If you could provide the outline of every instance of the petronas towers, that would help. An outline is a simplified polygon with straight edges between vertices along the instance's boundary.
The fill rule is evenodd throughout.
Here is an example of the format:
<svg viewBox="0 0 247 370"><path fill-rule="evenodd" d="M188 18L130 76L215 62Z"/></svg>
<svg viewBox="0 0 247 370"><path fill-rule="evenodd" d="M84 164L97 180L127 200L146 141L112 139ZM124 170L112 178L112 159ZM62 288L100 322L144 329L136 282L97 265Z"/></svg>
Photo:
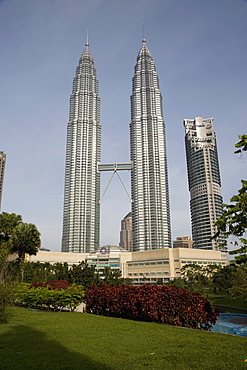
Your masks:
<svg viewBox="0 0 247 370"><path fill-rule="evenodd" d="M132 222L133 242L133 250L138 251L171 247L170 215L165 135L165 126L162 111L162 99L160 91L158 78L152 56L144 39L138 55L132 84L131 107L130 140L130 152L131 162L127 167L131 169ZM94 252L99 248L100 212L100 166L101 140L100 111L100 99L98 93L98 82L92 56L87 42L76 71L70 103L70 112L67 135L63 225L62 252Z"/></svg>
<svg viewBox="0 0 247 370"><path fill-rule="evenodd" d="M171 247L170 221L167 168L165 134L165 126L162 113L162 99L160 91L158 78L152 56L146 44L145 39L143 39L141 48L138 55L134 76L132 80L131 111L130 136L130 153L133 166L131 174L132 212L132 224L133 246L134 251L154 249L160 249L166 247Z"/></svg>
<svg viewBox="0 0 247 370"><path fill-rule="evenodd" d="M96 77L96 70L94 66L94 61L88 47L88 43L86 43L85 49L81 56L76 71L76 76L74 77L72 94L70 98L70 105L69 122L67 128L67 141L65 175L64 204L63 225L62 248L62 252L90 252L95 250L99 247L100 197L100 174L97 167L101 157L101 137L100 114L100 99L98 93L98 81Z"/></svg>

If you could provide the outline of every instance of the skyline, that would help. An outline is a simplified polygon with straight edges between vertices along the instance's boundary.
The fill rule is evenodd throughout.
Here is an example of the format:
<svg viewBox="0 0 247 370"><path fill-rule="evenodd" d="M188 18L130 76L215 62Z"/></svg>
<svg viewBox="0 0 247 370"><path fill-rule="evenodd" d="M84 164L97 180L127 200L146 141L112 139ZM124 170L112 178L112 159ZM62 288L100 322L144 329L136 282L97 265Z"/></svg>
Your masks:
<svg viewBox="0 0 247 370"><path fill-rule="evenodd" d="M228 203L230 198L241 186L240 180L246 175L246 161L234 153L234 145L238 140L238 135L246 133L246 103L247 93L246 68L247 54L245 42L247 31L246 19L247 13L247 2L243 0L231 1L183 0L163 1L157 0L117 1L105 0L85 1L73 0L68 2L61 0L34 2L30 0L21 3L16 0L2 0L0 4L0 40L2 53L0 74L1 86L1 125L0 150L7 154L1 211L21 214L24 222L33 222L41 233L42 246L55 251L60 251L61 241L66 135L66 129L69 116L69 97L71 93L72 82L78 60L84 49L87 27L89 31L89 43L96 67L101 102L102 148L101 163L128 162L130 157L129 136L131 82L138 52L141 46L143 22L145 26L145 37L156 66L163 98L163 108L166 132L171 213L172 241L178 236L191 236L189 196L186 167L183 120L198 116L214 118L219 156L223 202ZM115 175L101 203L101 245L118 244L121 221L130 210L130 202L118 179ZM101 175L101 196L111 175L106 173ZM130 174L120 173L130 193Z"/></svg>

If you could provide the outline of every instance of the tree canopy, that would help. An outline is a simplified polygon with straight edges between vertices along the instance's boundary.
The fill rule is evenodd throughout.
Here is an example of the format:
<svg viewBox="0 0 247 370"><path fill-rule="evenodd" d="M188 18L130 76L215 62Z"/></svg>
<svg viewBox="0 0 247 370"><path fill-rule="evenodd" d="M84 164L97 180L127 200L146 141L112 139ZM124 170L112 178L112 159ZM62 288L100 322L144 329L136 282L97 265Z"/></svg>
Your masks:
<svg viewBox="0 0 247 370"><path fill-rule="evenodd" d="M218 230L214 237L216 239L221 233L227 238L232 235L237 238L234 244L241 247L228 253L232 254L245 253L247 252L247 239L244 237L247 229L247 180L241 180L242 186L238 191L238 194L231 197L230 200L231 204L223 204L223 213L221 217L217 220L216 225ZM242 153L247 151L247 135L243 134L244 135L239 135L239 142L235 144L235 147L238 148L234 153ZM223 244L226 245L227 241Z"/></svg>
<svg viewBox="0 0 247 370"><path fill-rule="evenodd" d="M17 215L14 213L8 214L10 213L4 212L3 211L0 215L0 241L8 241L11 236L14 229L21 221L22 223L22 217L21 215Z"/></svg>
<svg viewBox="0 0 247 370"><path fill-rule="evenodd" d="M17 253L19 257L20 260L24 261L25 255L26 254L32 255L36 255L40 247L41 243L40 234L35 225L30 223L31 224L25 223L19 223L13 230L13 232L10 241L10 251L13 253Z"/></svg>

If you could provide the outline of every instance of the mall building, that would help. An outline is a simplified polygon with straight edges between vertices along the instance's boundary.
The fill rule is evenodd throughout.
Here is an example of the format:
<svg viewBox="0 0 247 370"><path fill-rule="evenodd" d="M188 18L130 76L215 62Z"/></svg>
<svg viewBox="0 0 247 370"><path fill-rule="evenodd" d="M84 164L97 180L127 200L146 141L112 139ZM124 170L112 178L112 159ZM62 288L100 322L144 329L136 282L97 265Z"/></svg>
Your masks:
<svg viewBox="0 0 247 370"><path fill-rule="evenodd" d="M125 250L120 247L111 245L102 246L96 253L75 253L43 251L39 251L36 256L27 256L27 261L56 263L68 263L69 266L76 265L81 262L85 262L90 266L94 265L99 273L107 266L114 270L120 270L123 278L128 278L132 280L134 284L155 283L157 280L165 282L181 277L181 268L187 264L197 264L203 267L213 264L224 266L228 263L227 254L220 251L196 249L190 248L168 248L134 252L130 252Z"/></svg>

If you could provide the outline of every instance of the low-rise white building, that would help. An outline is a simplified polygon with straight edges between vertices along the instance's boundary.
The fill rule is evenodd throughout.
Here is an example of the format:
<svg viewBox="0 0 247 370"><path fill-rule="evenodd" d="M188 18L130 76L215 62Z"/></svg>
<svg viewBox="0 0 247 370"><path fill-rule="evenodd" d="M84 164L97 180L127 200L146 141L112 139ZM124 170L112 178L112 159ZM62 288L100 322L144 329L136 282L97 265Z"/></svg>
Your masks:
<svg viewBox="0 0 247 370"><path fill-rule="evenodd" d="M214 264L224 266L228 263L227 254L220 251L206 250L187 248L168 248L136 252L129 252L117 246L108 245L99 249L97 253L69 253L61 252L41 251L35 256L27 256L27 261L39 262L62 263L67 262L70 268L73 264L77 265L81 262L85 262L90 266L94 265L98 271L102 270L106 267L110 267L111 269L120 270L123 278L133 279L133 283L140 284L145 282L155 283L159 278L164 282L181 277L181 268L187 264L197 264L203 266Z"/></svg>

